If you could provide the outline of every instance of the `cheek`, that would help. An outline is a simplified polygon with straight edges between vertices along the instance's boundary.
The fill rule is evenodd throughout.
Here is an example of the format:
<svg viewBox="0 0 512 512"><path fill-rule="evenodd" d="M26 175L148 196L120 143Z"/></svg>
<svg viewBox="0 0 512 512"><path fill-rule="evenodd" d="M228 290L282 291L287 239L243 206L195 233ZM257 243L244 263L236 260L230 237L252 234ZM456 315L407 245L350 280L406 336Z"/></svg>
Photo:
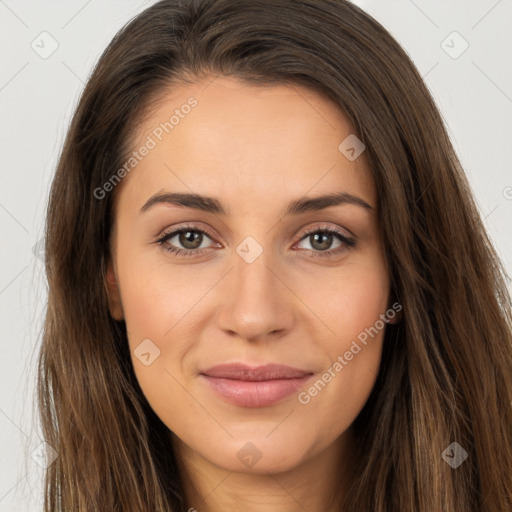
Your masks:
<svg viewBox="0 0 512 512"><path fill-rule="evenodd" d="M119 275L122 285L122 299L131 359L134 372L140 387L147 401L160 418L167 419L166 423L170 428L174 426L171 421L177 406L181 409L193 410L193 403L186 403L187 397L179 383L183 381L179 369L183 355L187 349L188 338L180 334L187 312L191 307L192 298L184 290L178 272L175 279L166 279L164 269L153 266L140 268L134 258L123 275L120 268Z"/></svg>
<svg viewBox="0 0 512 512"><path fill-rule="evenodd" d="M324 287L309 287L316 292L308 294L308 305L325 327L319 337L318 325L310 333L310 337L327 356L325 370L299 397L299 403L335 436L342 425L347 429L365 404L377 377L381 359L383 340L387 324L381 318L386 312L388 306L389 290L389 282L386 270L382 260L377 258L369 258L351 266L341 267L332 273L329 280ZM316 280L317 285L321 285L321 280Z"/></svg>
<svg viewBox="0 0 512 512"><path fill-rule="evenodd" d="M213 286L216 280L201 270L188 270L184 267L172 266L165 258L165 254L159 254L160 249L154 248L150 250L138 253L125 253L125 256L119 259L118 268L124 314L131 345L136 344L138 340L149 338L162 339L170 336L181 327L180 323L201 299L204 294Z"/></svg>
<svg viewBox="0 0 512 512"><path fill-rule="evenodd" d="M180 385L183 381L181 364L185 355L197 341L208 313L202 309L203 304L202 299L218 282L218 277L205 269L171 266L160 253L157 262L150 251L137 253L126 246L124 252L120 250L117 263L118 275L121 286L121 297L126 325L131 358L136 377L146 397L155 410L164 412L171 402L179 402L185 399Z"/></svg>
<svg viewBox="0 0 512 512"><path fill-rule="evenodd" d="M316 274L308 274L300 279L295 280L295 288L315 316L321 321L314 324L310 322L311 329L310 338L317 341L333 360L347 349L351 341L373 325L387 309L389 296L389 280L384 262L377 251L352 262L327 271L323 269ZM319 338L319 326L323 337Z"/></svg>

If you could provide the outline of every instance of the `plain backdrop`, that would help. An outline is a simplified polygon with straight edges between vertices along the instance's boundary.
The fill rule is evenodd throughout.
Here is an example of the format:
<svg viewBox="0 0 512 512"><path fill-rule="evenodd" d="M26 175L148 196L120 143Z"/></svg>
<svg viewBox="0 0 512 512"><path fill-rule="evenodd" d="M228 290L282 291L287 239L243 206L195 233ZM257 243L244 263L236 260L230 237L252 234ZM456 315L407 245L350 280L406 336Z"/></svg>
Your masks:
<svg viewBox="0 0 512 512"><path fill-rule="evenodd" d="M109 1L90 0L0 1L0 167L1 171L0 204L1 259L0 270L0 512L41 511L42 504L41 440L34 403L34 379L46 294L40 243L49 188L70 118L92 67L113 36L125 23L154 2L137 0ZM357 4L371 14L393 34L415 62L439 106L456 150L465 168L486 226L508 272L512 275L512 168L512 0L356 0Z"/></svg>

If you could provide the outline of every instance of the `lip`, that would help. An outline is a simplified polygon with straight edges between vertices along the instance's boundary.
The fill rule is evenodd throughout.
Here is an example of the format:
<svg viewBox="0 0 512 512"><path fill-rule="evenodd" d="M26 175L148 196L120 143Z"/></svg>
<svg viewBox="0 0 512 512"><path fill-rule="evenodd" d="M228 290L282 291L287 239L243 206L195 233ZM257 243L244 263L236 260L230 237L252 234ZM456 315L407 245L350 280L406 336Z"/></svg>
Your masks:
<svg viewBox="0 0 512 512"><path fill-rule="evenodd" d="M218 365L201 372L199 376L215 393L228 402L243 407L263 407L271 405L282 400L298 390L313 376L313 372L278 364L270 364L254 367L241 363Z"/></svg>

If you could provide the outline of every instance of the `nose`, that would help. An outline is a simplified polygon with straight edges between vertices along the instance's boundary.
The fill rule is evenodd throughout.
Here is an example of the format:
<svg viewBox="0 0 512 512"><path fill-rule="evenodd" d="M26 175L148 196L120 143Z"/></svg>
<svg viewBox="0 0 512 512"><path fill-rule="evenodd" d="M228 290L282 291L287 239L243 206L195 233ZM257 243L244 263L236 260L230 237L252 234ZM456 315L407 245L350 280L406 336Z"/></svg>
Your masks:
<svg viewBox="0 0 512 512"><path fill-rule="evenodd" d="M237 336L248 341L254 341L282 336L291 329L294 319L293 293L290 289L286 277L276 264L271 261L270 252L264 250L260 256L253 261L249 263L236 253L233 254L233 268L227 277L228 282L223 285L221 301L222 307L217 316L218 327L233 336Z"/></svg>

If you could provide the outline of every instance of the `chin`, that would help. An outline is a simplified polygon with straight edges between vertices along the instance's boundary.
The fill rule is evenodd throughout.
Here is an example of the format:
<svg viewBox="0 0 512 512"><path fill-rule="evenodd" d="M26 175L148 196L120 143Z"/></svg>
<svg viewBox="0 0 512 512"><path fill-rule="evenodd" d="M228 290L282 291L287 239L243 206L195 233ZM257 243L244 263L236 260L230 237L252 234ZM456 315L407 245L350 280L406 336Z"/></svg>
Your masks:
<svg viewBox="0 0 512 512"><path fill-rule="evenodd" d="M272 440L263 436L259 438L249 438L242 442L238 440L227 444L219 443L215 452L203 452L203 457L207 459L212 463L229 471L238 473L253 474L282 473L294 468L302 463L305 455L308 451L306 447L303 448L292 442L288 445L284 445L276 439Z"/></svg>

